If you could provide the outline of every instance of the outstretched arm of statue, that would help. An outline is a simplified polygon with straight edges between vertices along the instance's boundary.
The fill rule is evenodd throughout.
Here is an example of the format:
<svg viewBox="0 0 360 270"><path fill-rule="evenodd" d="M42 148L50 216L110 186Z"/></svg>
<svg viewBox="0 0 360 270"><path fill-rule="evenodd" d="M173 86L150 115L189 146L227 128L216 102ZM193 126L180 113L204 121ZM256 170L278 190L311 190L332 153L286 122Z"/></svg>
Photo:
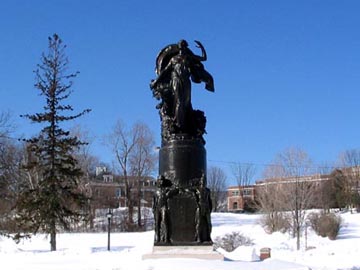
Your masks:
<svg viewBox="0 0 360 270"><path fill-rule="evenodd" d="M199 55L198 57L200 61L206 61L207 59L207 55L205 49L201 43L200 41L195 40L196 45L197 43L196 47L200 48L202 52L202 56L200 57Z"/></svg>

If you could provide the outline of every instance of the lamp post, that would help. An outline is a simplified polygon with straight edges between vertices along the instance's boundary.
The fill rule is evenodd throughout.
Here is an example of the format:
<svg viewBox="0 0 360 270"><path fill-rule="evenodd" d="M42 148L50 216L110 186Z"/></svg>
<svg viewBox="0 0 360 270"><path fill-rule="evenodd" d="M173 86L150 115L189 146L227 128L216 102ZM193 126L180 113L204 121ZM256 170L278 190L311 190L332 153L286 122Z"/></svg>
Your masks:
<svg viewBox="0 0 360 270"><path fill-rule="evenodd" d="M107 247L108 251L110 251L110 239L111 223L111 219L113 215L112 211L113 210L109 208L109 212L106 215L106 216L108 220L108 249Z"/></svg>

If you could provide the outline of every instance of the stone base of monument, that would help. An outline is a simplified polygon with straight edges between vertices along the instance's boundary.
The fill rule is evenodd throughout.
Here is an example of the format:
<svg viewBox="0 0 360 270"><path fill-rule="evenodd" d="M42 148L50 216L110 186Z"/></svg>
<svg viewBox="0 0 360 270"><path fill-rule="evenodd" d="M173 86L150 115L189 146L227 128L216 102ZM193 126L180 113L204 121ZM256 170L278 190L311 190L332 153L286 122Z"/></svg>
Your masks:
<svg viewBox="0 0 360 270"><path fill-rule="evenodd" d="M213 250L213 246L154 246L152 253L142 255L143 260L147 259L176 258L190 258L210 260L224 260L224 256L221 254Z"/></svg>

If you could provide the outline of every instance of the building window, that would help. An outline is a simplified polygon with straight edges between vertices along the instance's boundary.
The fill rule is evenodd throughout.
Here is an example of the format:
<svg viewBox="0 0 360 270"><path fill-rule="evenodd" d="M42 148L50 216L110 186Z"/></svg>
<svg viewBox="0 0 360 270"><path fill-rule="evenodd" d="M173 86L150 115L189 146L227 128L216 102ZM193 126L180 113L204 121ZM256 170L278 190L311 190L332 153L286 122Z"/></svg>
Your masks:
<svg viewBox="0 0 360 270"><path fill-rule="evenodd" d="M250 196L252 192L251 191L250 189L244 189L243 191L243 195L246 196Z"/></svg>
<svg viewBox="0 0 360 270"><path fill-rule="evenodd" d="M121 189L119 188L117 188L115 192L116 197L119 198L121 197Z"/></svg>
<svg viewBox="0 0 360 270"><path fill-rule="evenodd" d="M238 202L234 202L233 205L233 210L237 210L238 208Z"/></svg>
<svg viewBox="0 0 360 270"><path fill-rule="evenodd" d="M105 182L109 182L107 183L113 182L113 175L103 175L103 181Z"/></svg>
<svg viewBox="0 0 360 270"><path fill-rule="evenodd" d="M232 191L232 196L239 196L239 191Z"/></svg>

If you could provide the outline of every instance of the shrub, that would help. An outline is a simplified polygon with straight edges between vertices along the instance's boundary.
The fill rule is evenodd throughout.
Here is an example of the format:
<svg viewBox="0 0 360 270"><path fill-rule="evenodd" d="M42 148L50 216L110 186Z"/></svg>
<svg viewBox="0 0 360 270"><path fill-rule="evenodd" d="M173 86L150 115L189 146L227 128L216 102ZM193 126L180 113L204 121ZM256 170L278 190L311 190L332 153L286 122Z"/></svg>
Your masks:
<svg viewBox="0 0 360 270"><path fill-rule="evenodd" d="M255 202L251 201L245 201L244 206L244 212L253 213L255 213L258 209L258 207Z"/></svg>
<svg viewBox="0 0 360 270"><path fill-rule="evenodd" d="M341 227L342 222L341 217L336 215L332 213L313 213L309 214L308 219L313 230L319 235L323 237L327 237L331 240L335 240L338 234Z"/></svg>
<svg viewBox="0 0 360 270"><path fill-rule="evenodd" d="M280 232L284 233L289 230L290 226L289 217L286 213L278 211L273 211L275 212L266 213L262 218L260 222L262 226L265 230L267 233L271 233L279 231Z"/></svg>
<svg viewBox="0 0 360 270"><path fill-rule="evenodd" d="M352 201L355 207L357 212L359 213L360 211L360 194L358 192L354 192L352 195Z"/></svg>
<svg viewBox="0 0 360 270"><path fill-rule="evenodd" d="M237 247L242 246L249 246L254 244L252 239L249 238L243 235L239 232L232 232L220 237L221 236L216 237L214 241L214 248L216 249L221 247L222 248L228 252L230 252L236 249Z"/></svg>

